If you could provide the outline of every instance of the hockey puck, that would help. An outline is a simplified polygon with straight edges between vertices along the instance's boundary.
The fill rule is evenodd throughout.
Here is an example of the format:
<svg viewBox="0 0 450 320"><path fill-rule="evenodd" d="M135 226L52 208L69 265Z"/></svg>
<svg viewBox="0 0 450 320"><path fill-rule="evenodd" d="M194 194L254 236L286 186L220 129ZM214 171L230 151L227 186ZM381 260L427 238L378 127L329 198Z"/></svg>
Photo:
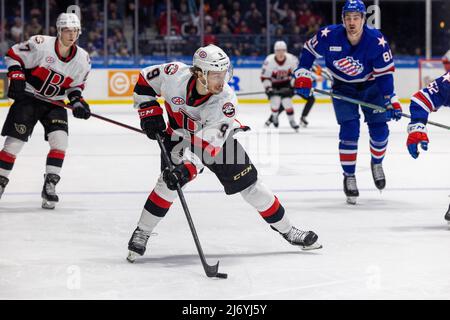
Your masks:
<svg viewBox="0 0 450 320"><path fill-rule="evenodd" d="M217 273L216 276L218 278L226 279L227 278L227 274L223 273Z"/></svg>

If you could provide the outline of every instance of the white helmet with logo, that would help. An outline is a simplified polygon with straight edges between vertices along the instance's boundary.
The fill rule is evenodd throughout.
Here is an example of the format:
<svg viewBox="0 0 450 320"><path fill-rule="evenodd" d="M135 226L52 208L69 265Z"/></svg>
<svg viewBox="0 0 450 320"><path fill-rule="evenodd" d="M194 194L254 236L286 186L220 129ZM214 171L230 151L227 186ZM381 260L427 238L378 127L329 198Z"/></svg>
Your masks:
<svg viewBox="0 0 450 320"><path fill-rule="evenodd" d="M58 34L60 36L62 28L74 28L78 30L80 36L81 32L81 24L78 16L74 13L61 13L58 17L56 23Z"/></svg>
<svg viewBox="0 0 450 320"><path fill-rule="evenodd" d="M276 41L274 45L274 51L281 50L287 50L287 46L285 41Z"/></svg>
<svg viewBox="0 0 450 320"><path fill-rule="evenodd" d="M195 53L193 57L193 66L198 68L202 70L205 79L207 79L207 75L209 71L228 71L229 80L227 82L231 79L232 74L231 69L231 63L229 58L225 52L220 48L212 44L208 44L210 45L204 47L200 47Z"/></svg>

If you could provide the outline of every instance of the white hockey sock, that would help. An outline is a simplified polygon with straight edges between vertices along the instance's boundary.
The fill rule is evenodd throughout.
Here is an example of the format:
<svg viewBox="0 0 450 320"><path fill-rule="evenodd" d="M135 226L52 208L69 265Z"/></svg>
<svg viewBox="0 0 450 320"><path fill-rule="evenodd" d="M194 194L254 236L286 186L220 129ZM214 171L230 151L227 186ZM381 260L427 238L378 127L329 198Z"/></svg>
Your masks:
<svg viewBox="0 0 450 320"><path fill-rule="evenodd" d="M163 217L158 217L154 215L149 212L144 208L142 211L141 216L138 223L138 227L143 230L150 232L152 232L156 225L161 221Z"/></svg>
<svg viewBox="0 0 450 320"><path fill-rule="evenodd" d="M241 194L245 201L254 207L258 211L265 221L282 233L287 233L291 229L292 225L286 215L282 206L272 192L261 182L259 180L249 187L241 192Z"/></svg>

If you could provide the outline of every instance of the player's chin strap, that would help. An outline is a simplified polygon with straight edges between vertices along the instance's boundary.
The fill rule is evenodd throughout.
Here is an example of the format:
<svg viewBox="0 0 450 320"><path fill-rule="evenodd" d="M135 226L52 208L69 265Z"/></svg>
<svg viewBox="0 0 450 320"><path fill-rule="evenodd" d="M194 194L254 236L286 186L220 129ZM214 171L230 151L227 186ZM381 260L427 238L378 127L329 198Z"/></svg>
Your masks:
<svg viewBox="0 0 450 320"><path fill-rule="evenodd" d="M322 94L327 95L333 98L348 102L361 105L372 109L382 111L386 111L386 108L370 103L355 99L340 95L329 91L313 88L314 92ZM450 130L450 126L431 121L429 121L426 123L432 125L445 129ZM409 114L401 113L401 116L407 118L411 119L411 116Z"/></svg>

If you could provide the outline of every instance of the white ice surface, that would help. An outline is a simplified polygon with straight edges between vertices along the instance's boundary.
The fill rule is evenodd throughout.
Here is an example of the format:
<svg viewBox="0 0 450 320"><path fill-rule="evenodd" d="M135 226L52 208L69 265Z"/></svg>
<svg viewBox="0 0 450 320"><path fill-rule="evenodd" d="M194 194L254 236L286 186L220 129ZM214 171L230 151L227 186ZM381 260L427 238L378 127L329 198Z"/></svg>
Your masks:
<svg viewBox="0 0 450 320"><path fill-rule="evenodd" d="M281 116L280 134L265 135L262 126L268 115L268 106L241 105L238 114L241 122L250 125L254 131L239 136L259 170L260 178L276 193L293 223L298 227L316 231L324 248L314 252L302 252L291 246L275 233L239 195L226 196L211 172L204 172L186 189L186 198L209 264L220 260L220 271L228 273L228 280L208 279L204 274L180 202L176 201L166 217L155 230L158 235L150 239L146 255L133 265L126 262L127 243L140 215L142 207L157 178L159 167L159 151L156 143L137 133L94 119L83 121L70 117L70 142L58 190L61 200L54 211L40 209L44 165L48 148L40 124L18 158L7 189L0 202L0 299L320 299L343 299L450 298L450 230L443 218L450 201L450 131L429 126L430 148L414 161L405 148L407 119L390 124L391 135L384 166L387 177L387 188L381 193L375 189L371 178L367 126L362 126L357 168L357 176L360 195L357 206L347 206L342 189L342 176L338 156L337 125L330 105L316 105L309 116L310 126L296 134L289 128L285 115ZM138 118L131 106L91 106L94 112L139 127ZM450 125L450 110L442 109L430 119ZM8 109L0 108L0 119L2 124ZM302 108L296 106L297 116Z"/></svg>

